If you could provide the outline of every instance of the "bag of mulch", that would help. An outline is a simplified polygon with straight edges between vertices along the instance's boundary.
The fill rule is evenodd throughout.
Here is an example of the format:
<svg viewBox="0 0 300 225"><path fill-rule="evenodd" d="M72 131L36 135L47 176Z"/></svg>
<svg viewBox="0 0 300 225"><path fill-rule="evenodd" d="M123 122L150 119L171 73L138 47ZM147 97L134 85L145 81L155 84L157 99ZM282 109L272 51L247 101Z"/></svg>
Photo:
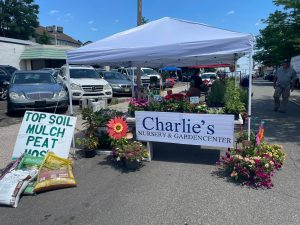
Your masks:
<svg viewBox="0 0 300 225"><path fill-rule="evenodd" d="M34 190L37 193L41 192L46 191L76 186L76 182L72 171L72 161L67 159L62 158L57 156L53 153L49 152L45 157L39 172Z"/></svg>
<svg viewBox="0 0 300 225"><path fill-rule="evenodd" d="M17 159L9 163L5 168L0 171L0 180L8 173L12 171L17 168L17 167L21 160L23 156L22 156Z"/></svg>
<svg viewBox="0 0 300 225"><path fill-rule="evenodd" d="M40 157L36 157L29 154L25 154L27 155L24 155L17 168L19 170L26 170L34 168L38 170L39 170L43 162L44 158ZM34 191L36 180L37 179L33 179L28 185L25 190L24 189L23 195L35 195L36 193Z"/></svg>
<svg viewBox="0 0 300 225"><path fill-rule="evenodd" d="M20 196L31 180L35 178L38 172L38 170L34 168L33 169L25 170L13 170L5 174L5 175L0 181L0 204L9 206L14 207L14 208L18 206L18 204Z"/></svg>

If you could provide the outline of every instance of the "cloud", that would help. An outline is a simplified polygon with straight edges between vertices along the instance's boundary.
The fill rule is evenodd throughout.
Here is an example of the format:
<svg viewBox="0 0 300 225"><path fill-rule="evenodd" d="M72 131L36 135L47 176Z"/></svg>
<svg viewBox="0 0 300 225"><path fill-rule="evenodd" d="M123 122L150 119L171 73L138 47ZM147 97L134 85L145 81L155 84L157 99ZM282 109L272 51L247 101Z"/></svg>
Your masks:
<svg viewBox="0 0 300 225"><path fill-rule="evenodd" d="M233 10L229 11L226 13L228 15L232 15L236 13L234 12L236 11Z"/></svg>
<svg viewBox="0 0 300 225"><path fill-rule="evenodd" d="M72 14L70 13L65 14L66 17L72 17Z"/></svg>
<svg viewBox="0 0 300 225"><path fill-rule="evenodd" d="M90 20L88 23L88 24L92 25L94 22L94 20Z"/></svg>
<svg viewBox="0 0 300 225"><path fill-rule="evenodd" d="M91 27L90 30L94 32L98 31L98 29L94 27Z"/></svg>
<svg viewBox="0 0 300 225"><path fill-rule="evenodd" d="M258 22L254 24L256 25L254 26L259 26L261 24Z"/></svg>
<svg viewBox="0 0 300 225"><path fill-rule="evenodd" d="M119 19L115 19L114 21L115 23L119 23Z"/></svg>
<svg viewBox="0 0 300 225"><path fill-rule="evenodd" d="M48 14L53 14L51 15L56 14L60 12L57 10L52 10L48 12L50 13Z"/></svg>

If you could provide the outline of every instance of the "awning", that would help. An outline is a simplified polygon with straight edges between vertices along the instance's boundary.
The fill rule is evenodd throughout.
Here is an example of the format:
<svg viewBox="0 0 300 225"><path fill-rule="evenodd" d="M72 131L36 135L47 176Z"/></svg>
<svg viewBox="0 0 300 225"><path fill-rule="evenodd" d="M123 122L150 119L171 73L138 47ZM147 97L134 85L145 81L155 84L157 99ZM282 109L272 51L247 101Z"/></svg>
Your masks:
<svg viewBox="0 0 300 225"><path fill-rule="evenodd" d="M22 54L21 53L20 59L57 59L66 60L66 51L68 51L72 49L74 49L74 47L62 46L38 45L40 46L30 46L26 47Z"/></svg>

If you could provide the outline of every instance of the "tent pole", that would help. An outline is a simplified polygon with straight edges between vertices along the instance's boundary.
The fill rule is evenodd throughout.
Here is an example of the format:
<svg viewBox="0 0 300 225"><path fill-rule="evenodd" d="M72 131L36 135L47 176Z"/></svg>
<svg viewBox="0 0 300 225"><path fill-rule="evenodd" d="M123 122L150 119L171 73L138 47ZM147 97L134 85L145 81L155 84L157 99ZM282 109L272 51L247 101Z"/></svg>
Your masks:
<svg viewBox="0 0 300 225"><path fill-rule="evenodd" d="M252 61L253 51L253 47L252 45L251 51L249 55L249 80L248 97L248 141L250 141L251 127L252 107L251 102L252 104L252 69L253 65Z"/></svg>
<svg viewBox="0 0 300 225"><path fill-rule="evenodd" d="M70 111L70 116L73 116L74 113L73 112L72 95L72 93L70 81L70 70L69 66L68 59L66 59L66 67L67 85L69 99ZM73 133L72 144L73 149L75 146L75 137Z"/></svg>
<svg viewBox="0 0 300 225"><path fill-rule="evenodd" d="M67 87L69 95L70 112L70 115L73 116L73 109L72 98L72 94L70 80L70 72L68 60L66 60L66 72L67 80L66 84L67 82Z"/></svg>

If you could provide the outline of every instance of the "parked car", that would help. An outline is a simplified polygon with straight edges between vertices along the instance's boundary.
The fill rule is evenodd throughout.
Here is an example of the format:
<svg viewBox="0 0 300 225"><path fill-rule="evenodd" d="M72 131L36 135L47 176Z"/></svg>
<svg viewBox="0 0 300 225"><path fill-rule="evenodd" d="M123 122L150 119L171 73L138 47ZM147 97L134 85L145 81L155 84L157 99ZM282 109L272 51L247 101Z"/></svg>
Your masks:
<svg viewBox="0 0 300 225"><path fill-rule="evenodd" d="M68 107L68 96L62 85L56 81L54 77L47 71L16 71L13 76L10 84L8 90L7 105L7 109L8 115L16 111L32 110L43 109L58 109L62 111L67 111Z"/></svg>
<svg viewBox="0 0 300 225"><path fill-rule="evenodd" d="M107 71L102 71L98 73L100 74L100 76L104 78L110 85L111 86L113 91L113 95L118 94L132 95L132 82L121 73L117 72Z"/></svg>
<svg viewBox="0 0 300 225"><path fill-rule="evenodd" d="M136 68L119 68L118 71L119 72L125 75L128 79L132 80L133 74L134 76L134 81L135 83L137 78L136 73ZM150 84L150 77L142 73L141 78L141 82L143 86L148 87Z"/></svg>
<svg viewBox="0 0 300 225"><path fill-rule="evenodd" d="M0 70L1 74L4 74L10 77L9 79L11 78L14 72L18 70L18 69L12 66L8 65L0 65Z"/></svg>
<svg viewBox="0 0 300 225"><path fill-rule="evenodd" d="M273 72L269 72L265 77L264 75L264 80L266 80L273 81L274 79L274 73Z"/></svg>
<svg viewBox="0 0 300 225"><path fill-rule="evenodd" d="M216 73L212 73L208 72L209 73L204 73L200 75L201 79L202 79L203 83L208 84L206 85L211 86L213 82L217 79L217 75Z"/></svg>
<svg viewBox="0 0 300 225"><path fill-rule="evenodd" d="M54 78L57 79L58 74L60 69L56 68L42 68L41 70L45 71L49 71Z"/></svg>
<svg viewBox="0 0 300 225"><path fill-rule="evenodd" d="M107 98L109 102L112 98L112 88L106 80L102 79L93 67L89 66L73 65L69 65L70 73L70 81L72 93L71 94L73 100L88 99L99 98ZM67 66L63 66L59 72L58 77L58 82L60 82L67 86L66 67Z"/></svg>
<svg viewBox="0 0 300 225"><path fill-rule="evenodd" d="M7 90L10 80L10 76L5 75L7 74L2 73L1 69L0 72L0 100L6 100L7 96Z"/></svg>

